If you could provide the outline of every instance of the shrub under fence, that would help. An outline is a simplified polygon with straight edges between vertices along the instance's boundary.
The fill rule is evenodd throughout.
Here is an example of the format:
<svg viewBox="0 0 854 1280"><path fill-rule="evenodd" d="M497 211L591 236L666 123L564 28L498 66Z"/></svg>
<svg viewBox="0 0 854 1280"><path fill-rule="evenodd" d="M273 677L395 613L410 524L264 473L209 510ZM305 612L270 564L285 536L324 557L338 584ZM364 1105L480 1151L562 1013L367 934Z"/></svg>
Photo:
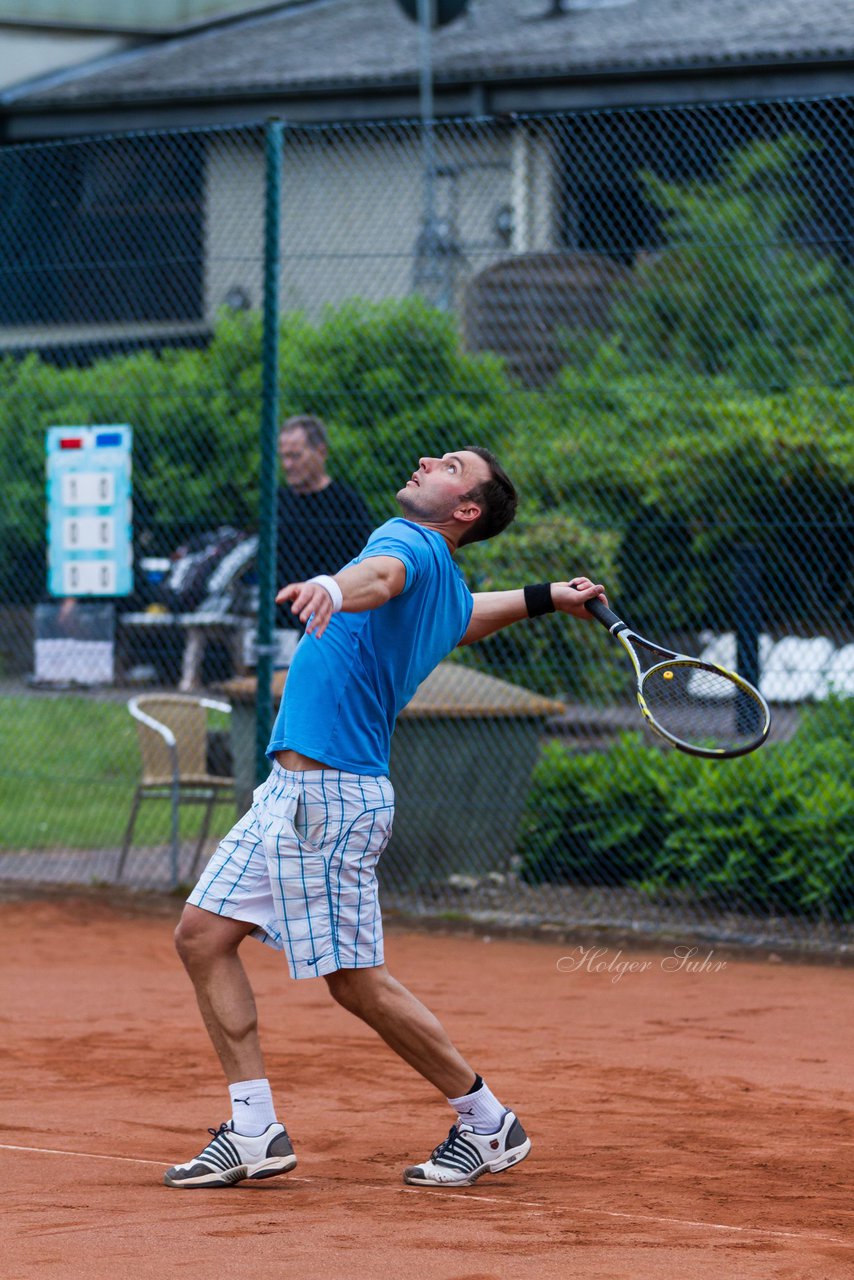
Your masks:
<svg viewBox="0 0 854 1280"><path fill-rule="evenodd" d="M755 913L796 915L841 922L854 920L854 797L847 746L854 730L854 699L833 699L806 709L794 737L736 762L709 762L649 745L639 733L624 733L607 752L578 754L553 741L546 745L534 775L519 836L520 876L527 883L630 887L661 900Z"/></svg>

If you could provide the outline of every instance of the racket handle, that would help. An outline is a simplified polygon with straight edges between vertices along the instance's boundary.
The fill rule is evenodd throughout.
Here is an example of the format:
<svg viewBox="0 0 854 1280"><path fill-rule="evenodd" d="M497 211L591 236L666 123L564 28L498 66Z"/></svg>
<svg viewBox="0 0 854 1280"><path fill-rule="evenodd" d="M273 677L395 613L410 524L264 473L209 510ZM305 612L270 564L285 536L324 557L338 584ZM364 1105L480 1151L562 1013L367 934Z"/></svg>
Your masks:
<svg viewBox="0 0 854 1280"><path fill-rule="evenodd" d="M594 618L610 631L617 627L624 630L626 624L608 607L600 597L596 597L585 602L586 609L592 614Z"/></svg>

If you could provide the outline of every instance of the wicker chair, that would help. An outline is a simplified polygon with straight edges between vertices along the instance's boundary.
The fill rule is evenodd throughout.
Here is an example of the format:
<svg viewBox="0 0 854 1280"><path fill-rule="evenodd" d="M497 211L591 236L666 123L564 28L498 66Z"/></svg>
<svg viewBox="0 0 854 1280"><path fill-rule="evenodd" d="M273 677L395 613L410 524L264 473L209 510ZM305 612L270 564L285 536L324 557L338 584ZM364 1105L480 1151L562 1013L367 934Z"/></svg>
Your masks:
<svg viewBox="0 0 854 1280"><path fill-rule="evenodd" d="M190 872L194 877L208 833L212 809L216 802L234 795L234 778L210 774L207 764L207 714L209 710L232 711L228 703L202 697L161 694L138 695L129 701L128 708L136 723L142 764L142 775L135 792L118 865L117 880L121 879L130 847L139 808L144 799L170 800L171 804L171 852L173 885L178 883L179 831L179 815L181 804L202 804L206 806Z"/></svg>

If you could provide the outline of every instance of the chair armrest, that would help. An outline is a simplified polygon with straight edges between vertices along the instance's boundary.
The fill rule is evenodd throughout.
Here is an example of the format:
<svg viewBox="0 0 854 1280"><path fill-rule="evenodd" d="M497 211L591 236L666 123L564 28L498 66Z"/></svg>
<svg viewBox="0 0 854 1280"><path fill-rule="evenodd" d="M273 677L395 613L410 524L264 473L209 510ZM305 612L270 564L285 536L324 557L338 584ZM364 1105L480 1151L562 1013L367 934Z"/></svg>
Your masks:
<svg viewBox="0 0 854 1280"><path fill-rule="evenodd" d="M132 698L128 704L128 708L133 718L143 723L159 735L167 745L172 773L172 782L174 787L178 787L180 778L177 748L177 741L173 732L164 724L140 709L136 703L136 699Z"/></svg>
<svg viewBox="0 0 854 1280"><path fill-rule="evenodd" d="M175 736L168 727L143 711L136 704L136 699L131 699L128 704L128 708L132 717L145 724L160 735L173 751L177 745Z"/></svg>
<svg viewBox="0 0 854 1280"><path fill-rule="evenodd" d="M231 714L232 708L230 703L218 700L206 698L200 698L199 701L205 708Z"/></svg>

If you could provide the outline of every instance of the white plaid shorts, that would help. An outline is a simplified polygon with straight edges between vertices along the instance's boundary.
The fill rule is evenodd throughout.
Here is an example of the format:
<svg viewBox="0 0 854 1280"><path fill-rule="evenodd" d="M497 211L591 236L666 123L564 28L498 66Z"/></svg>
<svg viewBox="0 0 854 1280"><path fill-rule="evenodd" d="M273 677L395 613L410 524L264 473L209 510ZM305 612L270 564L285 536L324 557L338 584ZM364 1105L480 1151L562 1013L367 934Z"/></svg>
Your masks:
<svg viewBox="0 0 854 1280"><path fill-rule="evenodd" d="M383 937L376 876L377 862L391 835L395 795L389 779L327 769L293 773L274 763L268 779L254 791L252 807L222 840L187 901L213 913L256 924L251 936L286 953L291 974L295 978L322 976L342 969L380 966L383 962Z"/></svg>

